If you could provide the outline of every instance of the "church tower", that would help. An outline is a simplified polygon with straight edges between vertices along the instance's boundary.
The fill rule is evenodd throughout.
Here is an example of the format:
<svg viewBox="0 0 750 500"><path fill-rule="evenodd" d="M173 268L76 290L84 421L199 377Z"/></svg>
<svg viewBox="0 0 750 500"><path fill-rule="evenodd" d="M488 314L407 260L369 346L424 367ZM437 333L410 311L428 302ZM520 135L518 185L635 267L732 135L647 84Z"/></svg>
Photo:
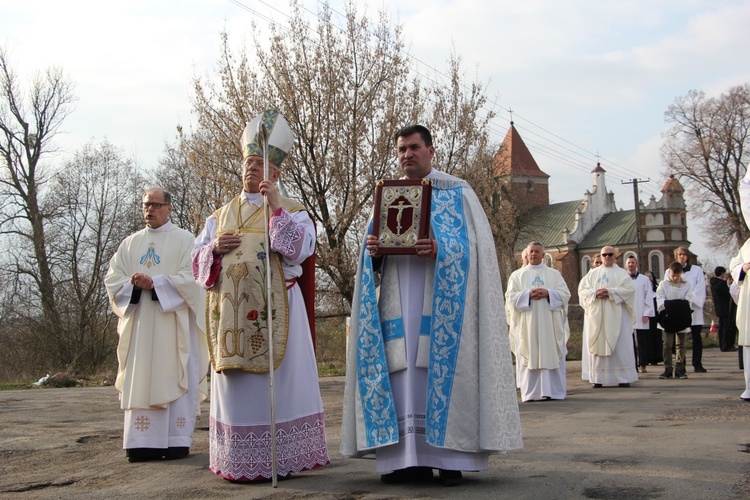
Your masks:
<svg viewBox="0 0 750 500"><path fill-rule="evenodd" d="M541 170L516 129L512 120L509 129L498 152L493 161L493 166L498 177L502 180L510 183L510 190L515 201L526 210L549 205L549 193L548 180L550 176Z"/></svg>

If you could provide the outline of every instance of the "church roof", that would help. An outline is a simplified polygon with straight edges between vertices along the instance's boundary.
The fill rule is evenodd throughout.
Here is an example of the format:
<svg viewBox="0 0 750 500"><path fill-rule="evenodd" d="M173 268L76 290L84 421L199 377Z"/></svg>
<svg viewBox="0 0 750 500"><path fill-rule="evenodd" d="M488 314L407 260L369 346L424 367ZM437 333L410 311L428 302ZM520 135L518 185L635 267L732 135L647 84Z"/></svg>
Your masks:
<svg viewBox="0 0 750 500"><path fill-rule="evenodd" d="M581 200L576 200L549 205L533 209L526 217L515 246L516 251L521 251L530 241L539 241L546 247L562 245L566 244L563 232L565 228L572 231L575 221L575 214L581 204Z"/></svg>
<svg viewBox="0 0 750 500"><path fill-rule="evenodd" d="M670 175L669 179L667 181L661 190L662 193L669 191L674 192L684 193L684 189L674 175Z"/></svg>
<svg viewBox="0 0 750 500"><path fill-rule="evenodd" d="M495 169L499 176L511 175L516 176L541 177L548 178L551 177L542 171L537 164L511 120L510 127L494 160Z"/></svg>
<svg viewBox="0 0 750 500"><path fill-rule="evenodd" d="M635 210L613 212L605 215L592 229L578 245L578 250L593 249L599 249L607 245L614 246L632 245L637 243L637 236L635 220Z"/></svg>

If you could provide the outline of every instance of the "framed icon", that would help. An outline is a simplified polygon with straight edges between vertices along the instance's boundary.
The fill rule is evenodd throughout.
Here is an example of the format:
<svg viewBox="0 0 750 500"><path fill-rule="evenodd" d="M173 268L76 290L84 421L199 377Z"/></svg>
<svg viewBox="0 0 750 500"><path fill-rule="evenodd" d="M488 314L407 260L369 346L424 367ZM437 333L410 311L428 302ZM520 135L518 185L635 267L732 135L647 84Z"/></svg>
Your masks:
<svg viewBox="0 0 750 500"><path fill-rule="evenodd" d="M378 253L382 255L393 254L416 254L416 240L429 238L430 233L431 181L427 179L403 179L401 180L380 180L376 183L375 194L375 208L373 224L373 234L378 236L380 243Z"/></svg>

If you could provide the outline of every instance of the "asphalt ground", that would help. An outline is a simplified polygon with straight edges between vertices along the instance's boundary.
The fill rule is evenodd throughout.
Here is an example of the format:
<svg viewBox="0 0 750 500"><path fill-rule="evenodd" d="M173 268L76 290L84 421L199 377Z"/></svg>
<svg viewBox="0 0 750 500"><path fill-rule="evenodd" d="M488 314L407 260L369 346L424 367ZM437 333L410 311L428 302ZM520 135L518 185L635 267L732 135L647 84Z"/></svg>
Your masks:
<svg viewBox="0 0 750 500"><path fill-rule="evenodd" d="M738 398L745 384L734 353L723 353L716 349L705 349L704 358L705 374L688 373L688 380L659 380L662 367L650 366L633 387L595 389L580 379L580 362L568 362L568 395L565 401L549 401L520 404L525 449L491 457L489 471L465 473L463 485L447 488L434 481L391 486L381 483L373 459L345 459L339 453L343 377L322 378L320 382L326 414L328 445L332 463L325 468L293 475L273 488L271 484L233 484L212 474L208 468L207 417L209 403L204 403L189 458L164 462L128 463L122 449L122 417L114 387L23 390L0 392L0 498L182 498L360 499L423 498L478 499L489 498L549 499L585 498L600 499L711 499L750 498L750 404Z"/></svg>

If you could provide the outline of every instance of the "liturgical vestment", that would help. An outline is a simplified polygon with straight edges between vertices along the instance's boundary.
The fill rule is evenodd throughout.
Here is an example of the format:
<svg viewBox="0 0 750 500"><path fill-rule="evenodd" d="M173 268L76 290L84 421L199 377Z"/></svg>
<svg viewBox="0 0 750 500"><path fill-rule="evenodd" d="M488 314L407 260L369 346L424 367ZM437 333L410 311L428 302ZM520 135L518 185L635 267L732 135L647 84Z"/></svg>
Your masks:
<svg viewBox="0 0 750 500"><path fill-rule="evenodd" d="M539 400L544 398L564 399L566 394L566 342L569 335L567 316L567 307L570 297L569 289L560 273L544 264L526 266L510 277L506 293L506 300L513 308L513 318L517 372L522 401ZM532 300L529 293L532 288L546 288L550 296L546 299Z"/></svg>
<svg viewBox="0 0 750 500"><path fill-rule="evenodd" d="M579 299L584 307L586 315L587 342L583 354L589 356L589 380L592 384L613 385L636 382L638 378L635 366L635 357L632 338L633 312L633 302L636 295L632 280L627 272L615 264L609 267L601 266L589 272L579 283ZM598 289L607 289L610 297L603 299L595 298Z"/></svg>
<svg viewBox="0 0 750 500"><path fill-rule="evenodd" d="M105 282L113 311L119 317L118 372L115 385L120 393L121 407L125 410L124 449L149 448L190 447L199 403L207 396L206 381L208 357L204 323L205 292L193 282L191 267L192 234L168 222L156 229L145 228L124 240L111 260ZM149 274L153 281L155 290L135 290L129 279L135 273Z"/></svg>

